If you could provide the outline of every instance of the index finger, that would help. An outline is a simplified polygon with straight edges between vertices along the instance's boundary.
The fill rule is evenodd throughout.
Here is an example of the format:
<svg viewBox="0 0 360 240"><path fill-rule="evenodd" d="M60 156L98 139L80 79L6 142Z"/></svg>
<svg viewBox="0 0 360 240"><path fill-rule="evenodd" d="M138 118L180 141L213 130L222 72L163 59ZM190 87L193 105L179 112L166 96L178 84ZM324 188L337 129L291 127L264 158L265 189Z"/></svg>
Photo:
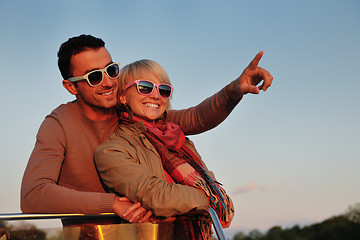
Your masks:
<svg viewBox="0 0 360 240"><path fill-rule="evenodd" d="M257 65L258 67L259 62L263 55L263 51L260 51L250 63L248 66L248 68L253 69L251 70L256 69Z"/></svg>
<svg viewBox="0 0 360 240"><path fill-rule="evenodd" d="M133 213L132 214L131 219L130 217L129 222L137 222L136 220L137 218L141 219L142 218L142 214L147 211L145 210L147 209L145 209L141 207L139 208Z"/></svg>
<svg viewBox="0 0 360 240"><path fill-rule="evenodd" d="M141 207L141 203L139 202L137 202L133 204L123 213L123 215L121 216L125 217L129 215L129 214L135 210L136 210Z"/></svg>
<svg viewBox="0 0 360 240"><path fill-rule="evenodd" d="M139 224L140 223L147 221L148 221L148 220L152 214L152 211L148 210L150 211L147 211L143 218L139 220Z"/></svg>

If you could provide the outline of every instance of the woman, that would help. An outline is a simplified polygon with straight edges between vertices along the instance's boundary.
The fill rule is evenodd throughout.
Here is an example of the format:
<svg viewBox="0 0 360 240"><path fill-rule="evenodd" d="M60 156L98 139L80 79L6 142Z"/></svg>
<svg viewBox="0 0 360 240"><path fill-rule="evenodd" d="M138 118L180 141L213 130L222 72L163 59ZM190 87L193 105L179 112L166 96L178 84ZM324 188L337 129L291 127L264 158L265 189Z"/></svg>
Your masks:
<svg viewBox="0 0 360 240"><path fill-rule="evenodd" d="M211 237L210 219L204 215L200 218L192 219L179 217L179 215L187 213L193 210L198 211L205 210L211 207L215 209L224 227L228 227L232 219L234 210L230 199L216 181L214 175L206 167L191 141L185 137L179 126L165 121L166 117L166 110L170 105L169 100L173 91L169 78L165 70L156 62L149 60L141 60L123 67L119 79L120 97L119 95L120 106L119 115L121 123L119 129L111 136L109 140L98 147L95 154L95 162L104 184L112 191L120 195L126 196L130 201L139 202L146 209L151 210L156 217L177 217L189 234L189 238L196 239Z"/></svg>

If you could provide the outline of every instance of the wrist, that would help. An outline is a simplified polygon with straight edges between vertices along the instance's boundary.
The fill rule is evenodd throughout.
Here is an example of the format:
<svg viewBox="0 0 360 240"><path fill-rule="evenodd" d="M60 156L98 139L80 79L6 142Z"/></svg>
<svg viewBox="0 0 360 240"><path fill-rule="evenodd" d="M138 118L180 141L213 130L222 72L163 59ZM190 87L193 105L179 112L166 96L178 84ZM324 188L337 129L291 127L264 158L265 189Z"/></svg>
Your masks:
<svg viewBox="0 0 360 240"><path fill-rule="evenodd" d="M241 100L244 94L243 94L237 86L237 81L239 80L234 80L234 81L227 85L225 89L225 94L227 98L234 100Z"/></svg>

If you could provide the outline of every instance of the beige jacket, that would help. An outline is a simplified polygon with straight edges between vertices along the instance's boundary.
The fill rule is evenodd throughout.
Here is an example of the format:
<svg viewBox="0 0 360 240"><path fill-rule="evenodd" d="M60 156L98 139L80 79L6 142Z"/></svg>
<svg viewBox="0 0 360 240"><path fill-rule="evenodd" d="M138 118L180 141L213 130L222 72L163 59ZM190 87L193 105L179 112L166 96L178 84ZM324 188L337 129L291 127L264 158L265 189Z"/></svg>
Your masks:
<svg viewBox="0 0 360 240"><path fill-rule="evenodd" d="M145 127L142 121L131 125L121 125L108 141L100 145L95 152L95 162L104 184L117 193L127 196L133 202L141 202L143 207L150 210L157 216L161 216L168 217L186 213L192 210L203 210L209 208L209 200L202 190L188 186L173 183L171 184L167 183L160 156L154 147L144 135ZM187 139L185 144L201 159L191 141ZM205 167L211 177L215 179L213 174Z"/></svg>

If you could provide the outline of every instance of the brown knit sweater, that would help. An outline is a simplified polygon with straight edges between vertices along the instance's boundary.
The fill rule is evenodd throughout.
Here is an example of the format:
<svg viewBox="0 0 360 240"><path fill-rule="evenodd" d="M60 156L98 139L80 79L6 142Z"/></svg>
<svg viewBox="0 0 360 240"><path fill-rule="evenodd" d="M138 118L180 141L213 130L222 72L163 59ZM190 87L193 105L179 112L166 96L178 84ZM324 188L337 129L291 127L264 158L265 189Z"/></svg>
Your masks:
<svg viewBox="0 0 360 240"><path fill-rule="evenodd" d="M117 115L105 121L91 121L82 112L78 104L74 101L61 105L45 118L38 132L34 149L31 155L24 174L21 189L21 208L24 213L79 213L94 214L113 211L112 207L114 194L106 193L100 181L93 159L94 152L97 146L106 141L118 126ZM185 110L173 110L168 112L168 120L180 125L185 134L195 134L203 132L220 124L230 113L239 101L228 99L225 94L225 88L196 106Z"/></svg>

